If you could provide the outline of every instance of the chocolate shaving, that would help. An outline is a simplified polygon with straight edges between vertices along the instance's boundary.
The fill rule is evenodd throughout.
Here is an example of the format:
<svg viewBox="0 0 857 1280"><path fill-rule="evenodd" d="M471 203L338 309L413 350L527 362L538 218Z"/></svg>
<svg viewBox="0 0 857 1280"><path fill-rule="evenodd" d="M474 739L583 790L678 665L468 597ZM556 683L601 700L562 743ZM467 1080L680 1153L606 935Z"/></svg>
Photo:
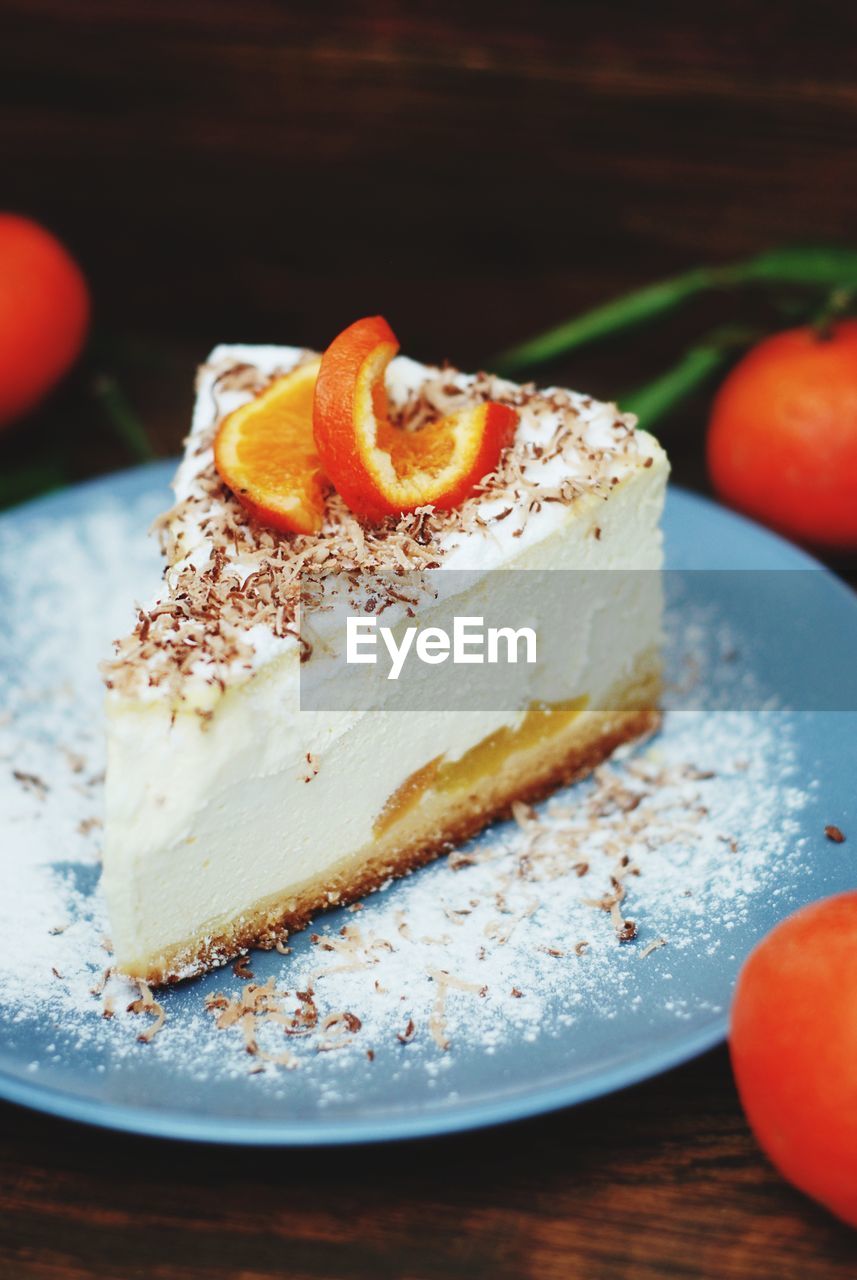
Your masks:
<svg viewBox="0 0 857 1280"><path fill-rule="evenodd" d="M37 775L19 770L13 768L12 775L16 781L18 781L25 790L34 794L40 799L44 799L47 795L50 789L47 783Z"/></svg>
<svg viewBox="0 0 857 1280"><path fill-rule="evenodd" d="M445 1019L445 1010L447 995L450 988L483 996L487 995L487 987L469 983L452 975L446 971L432 971L428 975L437 985L437 991L432 1011L429 1020L429 1031L437 1047L443 1051L449 1050L450 1041L446 1032Z"/></svg>
<svg viewBox="0 0 857 1280"><path fill-rule="evenodd" d="M135 1014L148 1013L154 1015L155 1021L144 1031L139 1034L137 1038L140 1043L150 1043L162 1029L166 1020L165 1010L155 999L147 983L141 979L136 979L140 993L139 997L128 1005L127 1012Z"/></svg>
<svg viewBox="0 0 857 1280"><path fill-rule="evenodd" d="M640 958L644 959L657 950L665 946L666 946L666 939L659 937L648 944L640 951Z"/></svg>
<svg viewBox="0 0 857 1280"><path fill-rule="evenodd" d="M248 968L249 960L249 956L245 954L240 956L233 964L233 972L235 976L245 981L253 981L255 974Z"/></svg>
<svg viewBox="0 0 857 1280"><path fill-rule="evenodd" d="M452 411L491 400L512 406L535 422L544 421L549 436L536 443L524 432L502 456L495 472L483 478L474 495L452 511L441 511L428 506L378 524L361 523L334 491L327 495L323 529L317 535L282 534L255 522L222 483L213 464L213 438L224 413L223 392L257 395L273 377L242 362L225 362L200 373L212 396L210 426L196 431L184 470L186 494L155 523L167 561L163 599L139 613L133 633L117 643L116 658L104 666L108 687L129 694L145 685L179 701L190 674L221 689L249 671L255 654L247 634L253 626L265 625L277 639L299 644L303 661L312 651L297 622L303 591L305 608L324 579L335 573L346 580L377 575L384 581L386 599L409 599L391 585L390 576L440 565L449 536L463 531L481 536L489 524L516 519L513 536L520 536L529 518L546 502L574 503L587 492L603 498L616 481L615 466L640 465L640 448L631 417L563 390L537 391L533 385L517 386L486 374L470 376L428 370L423 383L400 403L391 402L391 418L408 432ZM570 473L553 487L545 483L543 468L555 459L567 459ZM586 439L590 424L596 417L610 447L593 448ZM193 555L205 546L209 557ZM314 358L306 351L299 362Z"/></svg>

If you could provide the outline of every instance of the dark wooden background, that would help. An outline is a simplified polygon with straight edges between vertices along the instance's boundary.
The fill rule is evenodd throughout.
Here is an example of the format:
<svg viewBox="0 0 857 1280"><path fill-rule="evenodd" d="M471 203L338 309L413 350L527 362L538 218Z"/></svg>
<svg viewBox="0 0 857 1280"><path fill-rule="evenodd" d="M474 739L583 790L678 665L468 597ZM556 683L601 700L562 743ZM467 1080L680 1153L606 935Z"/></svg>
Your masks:
<svg viewBox="0 0 857 1280"><path fill-rule="evenodd" d="M322 343L357 314L384 311L413 355L480 366L498 349L626 288L703 261L722 262L784 241L857 241L857 8L851 3L688 3L402 0L355 4L239 0L3 0L0 4L0 204L46 220L79 255L95 294L96 336L85 363L45 407L0 439L0 476L60 449L69 479L133 461L92 394L96 374L114 377L137 409L159 453L175 452L187 424L193 364L218 339ZM266 1280L270 1277L644 1277L847 1277L857 1272L855 1237L781 1182L754 1148L735 1098L723 1051L662 1080L564 1116L452 1141L341 1154L214 1152L102 1135L0 1107L0 1279L79 1277ZM550 376L611 396L665 367L710 318L736 318L729 299L713 300L658 328L561 361ZM703 394L662 429L681 481L705 487L701 448L707 399Z"/></svg>
<svg viewBox="0 0 857 1280"><path fill-rule="evenodd" d="M5 0L6 32L0 52L4 202L40 215L69 239L91 275L101 324L208 342L226 337L322 343L353 316L375 308L395 318L411 350L472 363L528 332L631 284L703 260L735 257L786 239L854 237L857 196L856 20L853 4L758 4L729 0L713 5L589 1L471 4L432 0L319 5L268 0L146 0L145 4L100 0Z"/></svg>
<svg viewBox="0 0 857 1280"><path fill-rule="evenodd" d="M161 453L176 449L188 415L191 365L217 340L270 340L321 345L358 314L385 312L411 354L474 368L498 349L629 287L703 261L725 261L778 243L814 240L846 243L857 236L857 10L852 3L642 3L638 0L496 0L491 4L435 0L352 3L268 0L1 0L0 5L0 203L41 217L67 240L89 273L96 304L95 365L119 376ZM732 301L688 310L670 324L564 360L545 373L603 395L617 395L672 362L709 314L736 319ZM66 399L0 442L0 467L31 460L41 447L62 444L73 476L127 461L80 385L91 364L65 390ZM667 432L680 479L704 485L699 449L706 401Z"/></svg>

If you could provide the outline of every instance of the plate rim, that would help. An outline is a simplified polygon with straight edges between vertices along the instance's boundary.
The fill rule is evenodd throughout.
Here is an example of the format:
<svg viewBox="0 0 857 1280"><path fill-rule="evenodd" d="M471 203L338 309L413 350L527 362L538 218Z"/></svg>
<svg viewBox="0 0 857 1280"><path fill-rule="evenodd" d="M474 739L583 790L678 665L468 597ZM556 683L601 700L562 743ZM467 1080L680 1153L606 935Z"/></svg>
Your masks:
<svg viewBox="0 0 857 1280"><path fill-rule="evenodd" d="M726 1037L728 1014L719 1015L696 1029L694 1035L677 1035L667 1050L660 1046L625 1063L580 1080L515 1094L495 1102L480 1102L444 1111L395 1115L387 1119L287 1122L196 1115L159 1108L148 1109L71 1095L51 1086L33 1084L0 1071L0 1100L51 1116L105 1130L153 1138L214 1145L304 1148L377 1144L450 1136L525 1120L563 1110L610 1095L666 1073L721 1045Z"/></svg>
<svg viewBox="0 0 857 1280"><path fill-rule="evenodd" d="M499 1098L424 1112L400 1113L387 1117L328 1121L310 1120L277 1122L251 1118L206 1116L162 1108L137 1107L102 1099L77 1096L54 1086L31 1082L0 1068L0 1100L60 1119L90 1125L103 1130L177 1141L259 1147L326 1147L432 1138L521 1121L591 1101L648 1080L682 1065L721 1044L727 1036L729 1015L727 1011L637 1056L598 1073ZM820 570L831 588L840 592L857 608L857 594L835 572L775 532L703 495L671 482L666 499L680 508L699 508L764 543L788 567ZM92 477L0 512L0 525L65 506L70 499L88 491L142 483L145 476L167 487L178 460L165 459Z"/></svg>

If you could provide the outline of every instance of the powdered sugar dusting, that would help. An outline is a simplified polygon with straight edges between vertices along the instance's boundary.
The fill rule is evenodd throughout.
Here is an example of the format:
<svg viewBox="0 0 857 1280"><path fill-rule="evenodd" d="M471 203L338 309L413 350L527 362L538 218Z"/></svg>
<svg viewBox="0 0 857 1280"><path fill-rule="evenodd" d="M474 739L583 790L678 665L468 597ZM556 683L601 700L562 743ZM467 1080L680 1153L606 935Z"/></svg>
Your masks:
<svg viewBox="0 0 857 1280"><path fill-rule="evenodd" d="M696 992L682 977L688 960L727 955L755 900L802 874L801 810L810 802L810 781L797 777L794 725L786 711L668 710L662 732L534 811L524 808L465 848L350 909L321 917L288 954L253 954L238 975L229 968L159 997L167 1020L149 1044L137 1040L158 1018L134 986L108 973L107 926L97 885L102 758L102 695L96 664L158 579L157 555L140 534L158 506L158 494L128 505L100 500L88 517L0 524L0 582L5 610L0 659L0 811L4 817L0 880L0 1029L49 1021L57 1035L30 1067L36 1077L58 1056L94 1046L113 1072L140 1063L167 1066L174 1078L239 1080L290 1097L290 1081L300 1075L318 1107L333 1108L397 1079L452 1090L457 1062L475 1052L487 1059L511 1043L541 1046L571 1033L645 1015L647 1001L678 1024L720 1010L707 988ZM730 682L749 679L745 671L718 660L730 638L691 608L670 620L694 679L721 686L728 709Z"/></svg>

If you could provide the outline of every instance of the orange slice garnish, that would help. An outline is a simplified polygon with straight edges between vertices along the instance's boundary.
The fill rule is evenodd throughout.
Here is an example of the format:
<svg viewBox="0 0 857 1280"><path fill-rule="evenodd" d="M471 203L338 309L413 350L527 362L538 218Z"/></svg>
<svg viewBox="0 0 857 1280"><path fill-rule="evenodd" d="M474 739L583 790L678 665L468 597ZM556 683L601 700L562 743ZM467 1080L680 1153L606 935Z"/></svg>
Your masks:
<svg viewBox="0 0 857 1280"><path fill-rule="evenodd" d="M395 336L383 317L371 317L355 322L334 340L323 355L316 385L313 419L315 440L323 471L354 513L376 520L431 505L445 510L459 505L497 465L503 449L511 443L519 415L512 408L491 402L472 406L412 432L393 425L389 419L384 377L388 365L399 349Z"/></svg>
<svg viewBox="0 0 857 1280"><path fill-rule="evenodd" d="M320 531L324 510L324 478L313 436L313 398L321 359L317 358L277 379L253 400L235 410L224 419L217 433L214 449L215 465L219 475L241 504L260 522L282 531L308 534Z"/></svg>

